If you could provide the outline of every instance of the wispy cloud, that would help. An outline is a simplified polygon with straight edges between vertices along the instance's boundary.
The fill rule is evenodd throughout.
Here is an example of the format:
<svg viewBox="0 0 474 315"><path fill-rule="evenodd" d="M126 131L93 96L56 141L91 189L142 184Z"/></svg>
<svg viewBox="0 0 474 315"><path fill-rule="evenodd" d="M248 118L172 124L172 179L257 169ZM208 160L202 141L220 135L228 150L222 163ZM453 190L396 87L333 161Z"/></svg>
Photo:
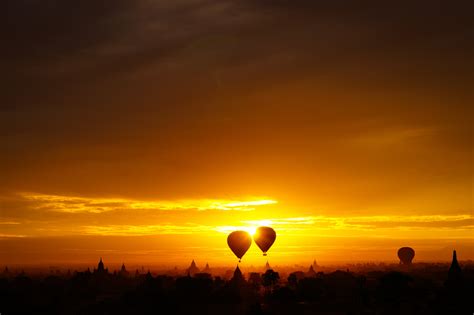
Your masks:
<svg viewBox="0 0 474 315"><path fill-rule="evenodd" d="M15 233L6 233L0 234L0 238L21 237L40 235L90 235L113 236L137 236L202 234L222 233L226 234L236 230L245 230L252 234L258 226L273 226L279 235L285 235L293 234L309 236L345 236L349 234L355 237L360 236L396 236L406 232L413 231L410 235L422 237L437 231L445 233L459 233L457 237L463 237L474 232L474 216L469 214L456 215L395 216L357 216L351 217L309 216L265 219L259 220L230 221L231 225L224 225L218 222L214 224L201 224L194 222L181 223L172 221L150 224L141 224L137 223L131 224L124 223L104 224L80 224L76 226L52 226L38 227L31 233L25 234L26 230Z"/></svg>
<svg viewBox="0 0 474 315"><path fill-rule="evenodd" d="M213 230L212 227L192 224L184 225L177 225L163 224L161 225L111 225L101 226L93 225L80 227L81 232L86 235L120 236L145 236L152 235L175 234L190 234L202 232L208 232Z"/></svg>
<svg viewBox="0 0 474 315"><path fill-rule="evenodd" d="M348 217L316 216L297 217L242 221L242 226L219 226L214 229L219 232L227 233L233 230L240 229L251 231L257 226L272 226L276 228L280 231L319 231L324 230L365 231L388 229L410 230L421 229L443 229L472 230L474 225L474 216L469 214L462 214L458 215L429 215L407 216L396 215L376 216L352 216Z"/></svg>
<svg viewBox="0 0 474 315"><path fill-rule="evenodd" d="M0 239L5 238L22 238L27 237L27 235L19 234L8 234L0 233Z"/></svg>
<svg viewBox="0 0 474 315"><path fill-rule="evenodd" d="M363 215L341 216L319 215L282 217L283 212L273 212L271 208L264 208L278 203L274 199L266 198L211 199L191 199L172 201L127 199L123 198L101 198L24 193L20 197L27 202L26 207L41 214L50 212L48 221L39 216L27 223L13 216L0 218L3 233L1 237L26 236L96 235L138 236L172 234L215 233L228 233L235 230L245 230L251 233L259 226L273 226L280 235L288 234L303 235L326 235L339 236L351 234L355 236L386 235L413 235L422 237L428 234L434 235L438 232L447 234L456 233L457 237L465 237L474 231L474 216L468 213L437 215ZM232 211L249 211L258 209L260 210L242 216ZM71 213L77 219L74 224L70 223ZM205 210L218 211L213 213L206 213ZM149 216L156 211L157 215Z"/></svg>
<svg viewBox="0 0 474 315"><path fill-rule="evenodd" d="M15 221L1 221L0 219L0 225L18 225L22 223Z"/></svg>
<svg viewBox="0 0 474 315"><path fill-rule="evenodd" d="M172 201L162 200L149 201L141 200L118 198L98 198L58 195L23 193L22 197L27 200L35 202L34 207L38 209L60 212L75 213L85 212L92 213L101 213L110 211L127 209L132 210L196 210L200 211L211 210L218 210L227 211L231 210L238 211L251 211L256 209L256 207L276 204L277 201L265 198L231 199L189 199Z"/></svg>
<svg viewBox="0 0 474 315"><path fill-rule="evenodd" d="M418 140L423 137L433 136L436 132L436 130L432 128L408 127L400 127L379 131L381 132L376 133L371 133L363 134L359 135L352 139L352 143L365 146L372 146L376 147L406 143L408 141L413 141Z"/></svg>

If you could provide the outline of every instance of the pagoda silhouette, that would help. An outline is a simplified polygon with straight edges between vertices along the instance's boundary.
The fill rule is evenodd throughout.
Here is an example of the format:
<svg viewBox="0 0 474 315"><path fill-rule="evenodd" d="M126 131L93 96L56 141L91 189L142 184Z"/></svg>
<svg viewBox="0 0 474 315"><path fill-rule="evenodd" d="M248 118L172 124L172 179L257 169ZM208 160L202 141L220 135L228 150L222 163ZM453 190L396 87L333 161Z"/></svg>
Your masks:
<svg viewBox="0 0 474 315"><path fill-rule="evenodd" d="M454 289L457 287L461 287L463 282L463 277L462 270L458 262L457 258L457 254L456 250L453 250L453 254L452 261L450 267L448 271L448 278L446 282L446 285L452 289Z"/></svg>
<svg viewBox="0 0 474 315"><path fill-rule="evenodd" d="M123 277L127 277L129 276L129 272L127 271L124 263L123 263L120 270L118 274L119 274L119 276Z"/></svg>
<svg viewBox="0 0 474 315"><path fill-rule="evenodd" d="M245 279L238 265L234 271L232 279L230 281L235 284L240 284L246 281L245 280Z"/></svg>
<svg viewBox="0 0 474 315"><path fill-rule="evenodd" d="M451 264L448 272L448 276L451 277L459 277L462 272L457 259L457 255L456 250L453 250L453 255Z"/></svg>
<svg viewBox="0 0 474 315"><path fill-rule="evenodd" d="M264 271L271 270L272 269L268 261L267 261L264 268Z"/></svg>
<svg viewBox="0 0 474 315"><path fill-rule="evenodd" d="M313 265L310 265L309 269L306 273L305 276L308 277L315 277L316 275L316 273L313 267Z"/></svg>
<svg viewBox="0 0 474 315"><path fill-rule="evenodd" d="M190 266L187 270L186 269L188 275L190 276L194 276L197 272L198 274L200 270L199 269L196 265L195 261L193 259Z"/></svg>
<svg viewBox="0 0 474 315"><path fill-rule="evenodd" d="M94 269L93 273L96 274L108 274L108 268L105 268L104 264L102 260L102 257L100 257L100 261L99 261L97 269Z"/></svg>
<svg viewBox="0 0 474 315"><path fill-rule="evenodd" d="M11 274L9 270L8 266L5 266L3 273L3 276L6 278L8 278Z"/></svg>

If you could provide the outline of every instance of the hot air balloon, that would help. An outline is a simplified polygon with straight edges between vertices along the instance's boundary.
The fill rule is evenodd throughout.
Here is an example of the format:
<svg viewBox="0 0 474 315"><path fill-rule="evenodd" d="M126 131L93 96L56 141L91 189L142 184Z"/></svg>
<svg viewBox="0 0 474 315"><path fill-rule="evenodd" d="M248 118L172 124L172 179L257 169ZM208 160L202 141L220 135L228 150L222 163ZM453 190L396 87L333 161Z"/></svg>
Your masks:
<svg viewBox="0 0 474 315"><path fill-rule="evenodd" d="M255 242L262 251L264 256L268 255L266 253L270 248L273 244L276 238L276 232L272 229L274 228L269 227L261 226L263 227L258 227L254 236L254 240Z"/></svg>
<svg viewBox="0 0 474 315"><path fill-rule="evenodd" d="M412 261L415 255L415 251L410 247L403 247L398 250L398 255L401 264L407 265L411 264Z"/></svg>
<svg viewBox="0 0 474 315"><path fill-rule="evenodd" d="M227 242L229 247L235 255L239 258L239 262L244 255L250 247L252 242L252 239L249 233L245 231L234 231L229 234L227 238Z"/></svg>

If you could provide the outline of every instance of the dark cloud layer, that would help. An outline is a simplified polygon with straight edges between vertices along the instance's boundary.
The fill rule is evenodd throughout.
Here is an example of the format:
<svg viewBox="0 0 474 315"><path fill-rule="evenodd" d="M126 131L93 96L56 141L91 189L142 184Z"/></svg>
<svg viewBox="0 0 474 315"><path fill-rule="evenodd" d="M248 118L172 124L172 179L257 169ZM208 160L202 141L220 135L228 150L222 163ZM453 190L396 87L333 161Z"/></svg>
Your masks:
<svg viewBox="0 0 474 315"><path fill-rule="evenodd" d="M300 57L295 62L312 67L337 69L339 64L343 69L356 63L369 64L373 61L380 66L392 67L417 65L413 72L426 70L437 76L436 70L459 75L468 75L469 60L472 50L472 20L469 15L468 2L422 1L413 2L345 1L238 1L109 1L105 0L76 2L55 0L41 1L9 1L3 3L1 36L5 41L2 57L3 62L25 75L36 75L42 77L55 74L62 79L66 76L78 76L87 80L94 76L125 70L126 75L138 67L149 66L158 60L180 63L186 66L234 66L239 63L246 64L275 56L286 57ZM188 64L182 59L193 58Z"/></svg>
<svg viewBox="0 0 474 315"><path fill-rule="evenodd" d="M0 13L2 45L0 56L2 95L0 123L2 190L81 194L154 195L171 198L191 194L296 194L298 198L310 199L313 186L330 199L344 193L357 206L364 207L369 199L382 203L443 190L462 207L466 205L472 154L472 42L473 24L468 1L204 1L8 0L2 2Z"/></svg>

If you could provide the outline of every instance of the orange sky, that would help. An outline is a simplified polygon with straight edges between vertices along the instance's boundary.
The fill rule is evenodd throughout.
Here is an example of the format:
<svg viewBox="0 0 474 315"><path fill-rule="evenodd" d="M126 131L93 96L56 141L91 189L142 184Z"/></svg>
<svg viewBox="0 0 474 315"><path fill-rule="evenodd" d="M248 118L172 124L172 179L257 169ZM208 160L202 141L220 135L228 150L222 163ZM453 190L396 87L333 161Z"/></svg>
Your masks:
<svg viewBox="0 0 474 315"><path fill-rule="evenodd" d="M429 1L416 4L370 2L344 5L302 2L208 1L83 1L79 4L56 0L47 5L40 2L11 2L0 16L8 25L0 30L8 45L0 54L4 92L0 104L0 261L9 264L95 262L99 255L112 262L126 261L169 265L188 263L192 258L216 264L231 264L236 261L226 244L227 233L235 229L251 230L261 224L273 226L279 235L269 257L275 264L380 260L395 261L398 246L414 246L419 261L449 260L451 250L456 247L460 259L474 259L473 169L472 142L473 109L472 44L466 32L472 20L461 6L441 8ZM257 264L265 262L254 243L243 262Z"/></svg>

